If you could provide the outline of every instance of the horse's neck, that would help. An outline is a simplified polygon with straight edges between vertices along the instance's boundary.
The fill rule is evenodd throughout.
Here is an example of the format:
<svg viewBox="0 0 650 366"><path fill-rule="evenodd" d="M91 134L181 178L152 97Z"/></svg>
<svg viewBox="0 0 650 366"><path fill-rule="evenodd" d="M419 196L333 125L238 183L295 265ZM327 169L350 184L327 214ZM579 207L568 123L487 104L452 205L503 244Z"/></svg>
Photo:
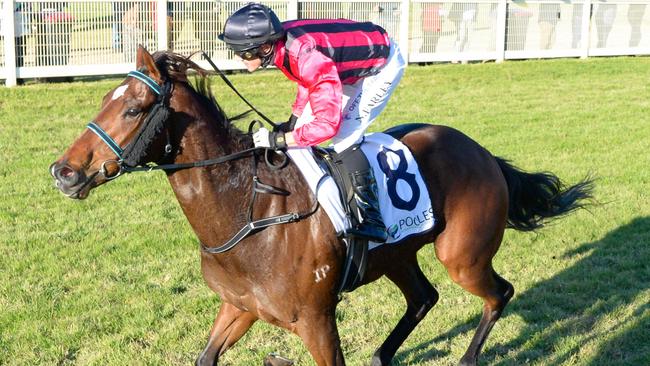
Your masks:
<svg viewBox="0 0 650 366"><path fill-rule="evenodd" d="M179 170L168 175L170 183L183 210L199 239L207 245L215 245L214 241L225 241L246 222L245 214L251 194L252 178L252 158L244 158L213 166ZM228 138L227 128L218 121L212 121L204 114L187 117L188 113L180 112L175 115L184 117L171 122L174 127L175 139L179 145L179 151L174 162L179 163L193 162L216 158L243 149Z"/></svg>

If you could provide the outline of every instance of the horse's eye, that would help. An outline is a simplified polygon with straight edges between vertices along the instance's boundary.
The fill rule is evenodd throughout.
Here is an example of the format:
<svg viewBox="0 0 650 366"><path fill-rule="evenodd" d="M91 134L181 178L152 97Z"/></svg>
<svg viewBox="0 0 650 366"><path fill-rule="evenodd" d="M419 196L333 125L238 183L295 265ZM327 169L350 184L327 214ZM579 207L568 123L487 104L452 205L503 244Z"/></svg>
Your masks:
<svg viewBox="0 0 650 366"><path fill-rule="evenodd" d="M141 110L134 108L129 108L125 113L126 115L130 117L134 117L140 114Z"/></svg>

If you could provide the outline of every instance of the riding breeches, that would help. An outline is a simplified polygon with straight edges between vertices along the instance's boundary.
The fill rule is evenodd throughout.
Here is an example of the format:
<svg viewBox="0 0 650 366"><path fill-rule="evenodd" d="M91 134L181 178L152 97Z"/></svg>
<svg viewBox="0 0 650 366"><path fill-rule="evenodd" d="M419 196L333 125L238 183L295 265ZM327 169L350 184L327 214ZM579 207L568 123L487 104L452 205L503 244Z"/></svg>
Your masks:
<svg viewBox="0 0 650 366"><path fill-rule="evenodd" d="M390 53L386 63L378 74L366 77L353 84L343 85L342 108L341 113L342 117L340 129L332 139L334 150L340 152L355 144L360 143L367 128L383 110L402 77L406 63L398 45L391 39ZM314 118L311 107L308 102L298 120L296 126L300 126L311 122Z"/></svg>

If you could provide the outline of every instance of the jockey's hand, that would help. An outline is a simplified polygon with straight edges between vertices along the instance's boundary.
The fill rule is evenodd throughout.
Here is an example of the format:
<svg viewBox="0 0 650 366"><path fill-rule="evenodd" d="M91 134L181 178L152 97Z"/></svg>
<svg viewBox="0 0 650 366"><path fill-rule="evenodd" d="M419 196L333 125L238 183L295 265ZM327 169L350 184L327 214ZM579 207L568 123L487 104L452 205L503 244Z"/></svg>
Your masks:
<svg viewBox="0 0 650 366"><path fill-rule="evenodd" d="M274 132L282 132L287 133L291 132L294 128L297 121L298 117L292 114L288 121L286 122L281 123L275 127Z"/></svg>
<svg viewBox="0 0 650 366"><path fill-rule="evenodd" d="M263 127L256 131L253 135L253 139L255 147L268 148L275 150L283 150L287 147L285 139L283 132L272 132L267 129Z"/></svg>

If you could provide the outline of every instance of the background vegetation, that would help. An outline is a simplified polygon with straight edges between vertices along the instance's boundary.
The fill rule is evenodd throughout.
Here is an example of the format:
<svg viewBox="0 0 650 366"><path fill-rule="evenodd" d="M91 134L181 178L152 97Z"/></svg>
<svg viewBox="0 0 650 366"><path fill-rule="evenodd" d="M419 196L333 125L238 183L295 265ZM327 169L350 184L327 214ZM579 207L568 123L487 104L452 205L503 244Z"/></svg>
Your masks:
<svg viewBox="0 0 650 366"><path fill-rule="evenodd" d="M647 191L650 181L650 88L650 58L601 58L597 59L511 62L493 64L410 66L391 103L372 129L377 131L402 122L423 121L450 125L462 130L497 155L508 158L526 170L550 170L572 183L591 173L598 177L596 195L601 204L567 217L535 233L524 234L508 231L495 263L496 269L514 284L517 292L486 344L481 364L500 365L650 365L650 199ZM162 173L136 174L121 178L94 191L85 202L66 199L54 189L47 168L81 132L97 112L103 95L122 79L0 88L0 365L61 365L190 364L202 349L220 301L204 284L200 274L198 245ZM468 345L481 312L481 301L452 283L428 246L419 253L426 274L442 295L440 301L398 352L395 365L455 365ZM339 326L348 365L364 365L400 318L405 305L399 291L384 278L345 297L339 307ZM277 352L298 361L299 366L313 363L297 337L260 322L222 359L225 365L259 365L266 352ZM287 118L295 87L277 72L266 72L231 77L249 99L278 121ZM213 81L214 94L232 115L246 108L216 77Z"/></svg>

